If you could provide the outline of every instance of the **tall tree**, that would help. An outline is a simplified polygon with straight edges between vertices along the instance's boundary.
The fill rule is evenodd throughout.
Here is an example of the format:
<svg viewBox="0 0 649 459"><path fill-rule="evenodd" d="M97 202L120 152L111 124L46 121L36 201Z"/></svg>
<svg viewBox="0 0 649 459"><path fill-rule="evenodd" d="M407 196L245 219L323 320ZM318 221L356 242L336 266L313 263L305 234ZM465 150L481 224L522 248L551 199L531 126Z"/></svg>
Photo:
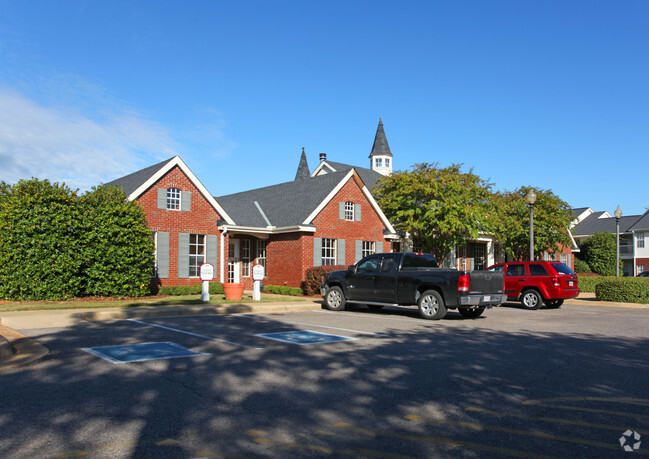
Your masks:
<svg viewBox="0 0 649 459"><path fill-rule="evenodd" d="M389 220L393 222L402 230L410 234L414 241L426 251L434 254L441 263L456 246L464 243L468 240L477 238L480 232L490 232L493 209L491 203L491 184L483 180L471 170L467 173L461 171L461 163L440 169L437 164L422 163L414 166L410 171L396 172L389 176L381 178L375 191L379 205Z"/></svg>
<svg viewBox="0 0 649 459"><path fill-rule="evenodd" d="M581 245L581 257L595 273L606 276L615 276L616 272L616 261L615 263L617 249L616 242L616 236L612 233L594 233L585 240Z"/></svg>
<svg viewBox="0 0 649 459"><path fill-rule="evenodd" d="M524 186L514 191L506 191L494 193L493 200L495 206L498 210L493 221L494 235L509 259L522 260L529 258L530 231L530 209L527 202L526 197L532 187ZM570 206L551 191L552 190L534 189L537 197L533 210L534 236L534 249L535 257L542 252L556 253L561 245L569 245L571 241L568 231L570 223L573 219Z"/></svg>

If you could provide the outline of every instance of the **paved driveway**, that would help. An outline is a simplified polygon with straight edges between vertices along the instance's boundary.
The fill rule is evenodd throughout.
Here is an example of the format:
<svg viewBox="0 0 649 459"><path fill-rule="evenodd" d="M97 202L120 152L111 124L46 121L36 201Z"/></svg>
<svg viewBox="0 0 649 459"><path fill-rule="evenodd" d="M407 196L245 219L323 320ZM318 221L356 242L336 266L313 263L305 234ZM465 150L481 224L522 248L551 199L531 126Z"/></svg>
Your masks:
<svg viewBox="0 0 649 459"><path fill-rule="evenodd" d="M623 446L638 447L634 454L646 455L649 450L649 366L648 349L649 310L624 309L572 304L557 310L526 311L510 305L487 311L484 317L470 321L451 311L443 321L420 320L416 310L386 308L378 313L362 309L337 313L321 310L267 314L160 318L84 323L70 327L21 330L50 348L49 357L35 364L0 373L2 392L0 418L0 456L5 457L397 457L609 457L624 454ZM113 363L131 351L139 360L128 363ZM191 357L173 357L176 348L195 352ZM113 360L100 356L107 346L121 346L110 350Z"/></svg>

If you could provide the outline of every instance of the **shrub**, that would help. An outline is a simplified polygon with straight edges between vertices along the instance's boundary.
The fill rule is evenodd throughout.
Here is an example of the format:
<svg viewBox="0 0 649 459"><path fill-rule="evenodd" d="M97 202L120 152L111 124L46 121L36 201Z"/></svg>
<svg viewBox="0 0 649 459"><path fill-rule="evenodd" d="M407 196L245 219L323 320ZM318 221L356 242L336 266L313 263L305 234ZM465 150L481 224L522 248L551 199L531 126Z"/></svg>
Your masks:
<svg viewBox="0 0 649 459"><path fill-rule="evenodd" d="M611 277L606 277L595 274L578 274L578 284L582 292L586 292L595 293L596 285L602 281L607 279L611 279Z"/></svg>
<svg viewBox="0 0 649 459"><path fill-rule="evenodd" d="M322 282L322 277L327 273L334 271L347 269L347 266L341 265L331 265L329 266L320 266L307 269L306 274L306 279L303 283L302 289L306 295L314 295L319 293Z"/></svg>
<svg viewBox="0 0 649 459"><path fill-rule="evenodd" d="M202 282L200 282L191 286L166 286L159 288L158 295L172 296L191 295L200 295L202 292ZM219 282L209 282L209 294L223 294L223 285Z"/></svg>
<svg viewBox="0 0 649 459"><path fill-rule="evenodd" d="M630 278L614 278L601 281L596 287L596 295L598 300L620 302L649 304L649 283L646 279L629 277Z"/></svg>
<svg viewBox="0 0 649 459"><path fill-rule="evenodd" d="M592 271L588 263L578 258L575 258L574 263L575 272L580 273L591 273Z"/></svg>
<svg viewBox="0 0 649 459"><path fill-rule="evenodd" d="M614 276L616 271L616 239L614 234L610 233L595 233L584 241L581 247L583 258L587 263L593 272L606 276Z"/></svg>
<svg viewBox="0 0 649 459"><path fill-rule="evenodd" d="M269 293L294 296L303 295L303 290L300 288L284 286L264 285L263 290L264 292Z"/></svg>

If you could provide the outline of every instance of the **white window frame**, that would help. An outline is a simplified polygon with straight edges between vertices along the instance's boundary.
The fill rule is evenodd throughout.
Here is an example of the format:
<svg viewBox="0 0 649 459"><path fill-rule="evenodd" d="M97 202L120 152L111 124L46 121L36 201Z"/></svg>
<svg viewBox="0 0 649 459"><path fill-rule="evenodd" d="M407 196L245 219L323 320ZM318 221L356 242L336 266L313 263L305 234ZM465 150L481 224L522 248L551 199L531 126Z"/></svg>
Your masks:
<svg viewBox="0 0 649 459"><path fill-rule="evenodd" d="M383 167L383 158L375 158L375 167Z"/></svg>
<svg viewBox="0 0 649 459"><path fill-rule="evenodd" d="M322 238L321 266L337 265L337 239Z"/></svg>
<svg viewBox="0 0 649 459"><path fill-rule="evenodd" d="M257 263L263 265L266 270L266 261L267 247L266 240L260 240L262 239L258 240L257 239L256 250L256 255ZM267 276L267 271L266 274Z"/></svg>
<svg viewBox="0 0 649 459"><path fill-rule="evenodd" d="M390 167L390 160L391 159L387 158L385 160L385 167L388 168Z"/></svg>
<svg viewBox="0 0 649 459"><path fill-rule="evenodd" d="M200 277L200 265L206 262L206 236L203 234L189 234L189 277Z"/></svg>
<svg viewBox="0 0 649 459"><path fill-rule="evenodd" d="M241 250L242 272L242 277L250 277L251 253L251 247L250 240L246 239L241 239Z"/></svg>
<svg viewBox="0 0 649 459"><path fill-rule="evenodd" d="M645 233L636 233L636 248L645 248Z"/></svg>
<svg viewBox="0 0 649 459"><path fill-rule="evenodd" d="M354 221L355 217L355 204L350 201L346 201L344 207L344 217L345 221Z"/></svg>
<svg viewBox="0 0 649 459"><path fill-rule="evenodd" d="M376 253L376 243L372 241L362 241L362 247L361 258L371 255Z"/></svg>
<svg viewBox="0 0 649 459"><path fill-rule="evenodd" d="M180 189L171 187L167 189L166 200L166 206L167 210L181 210L181 193Z"/></svg>

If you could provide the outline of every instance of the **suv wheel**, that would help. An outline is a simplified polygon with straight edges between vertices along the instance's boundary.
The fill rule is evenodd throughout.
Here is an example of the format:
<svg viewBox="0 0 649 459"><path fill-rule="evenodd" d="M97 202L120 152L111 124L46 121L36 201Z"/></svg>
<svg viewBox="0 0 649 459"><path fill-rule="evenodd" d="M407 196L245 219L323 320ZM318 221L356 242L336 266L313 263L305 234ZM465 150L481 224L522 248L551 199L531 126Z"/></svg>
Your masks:
<svg viewBox="0 0 649 459"><path fill-rule="evenodd" d="M543 300L539 293L535 290L528 290L522 293L521 299L521 303L526 309L533 310L540 308L543 303Z"/></svg>
<svg viewBox="0 0 649 459"><path fill-rule="evenodd" d="M335 286L328 289L325 295L325 304L328 309L334 311L340 311L345 309L345 298L341 288L336 286Z"/></svg>

